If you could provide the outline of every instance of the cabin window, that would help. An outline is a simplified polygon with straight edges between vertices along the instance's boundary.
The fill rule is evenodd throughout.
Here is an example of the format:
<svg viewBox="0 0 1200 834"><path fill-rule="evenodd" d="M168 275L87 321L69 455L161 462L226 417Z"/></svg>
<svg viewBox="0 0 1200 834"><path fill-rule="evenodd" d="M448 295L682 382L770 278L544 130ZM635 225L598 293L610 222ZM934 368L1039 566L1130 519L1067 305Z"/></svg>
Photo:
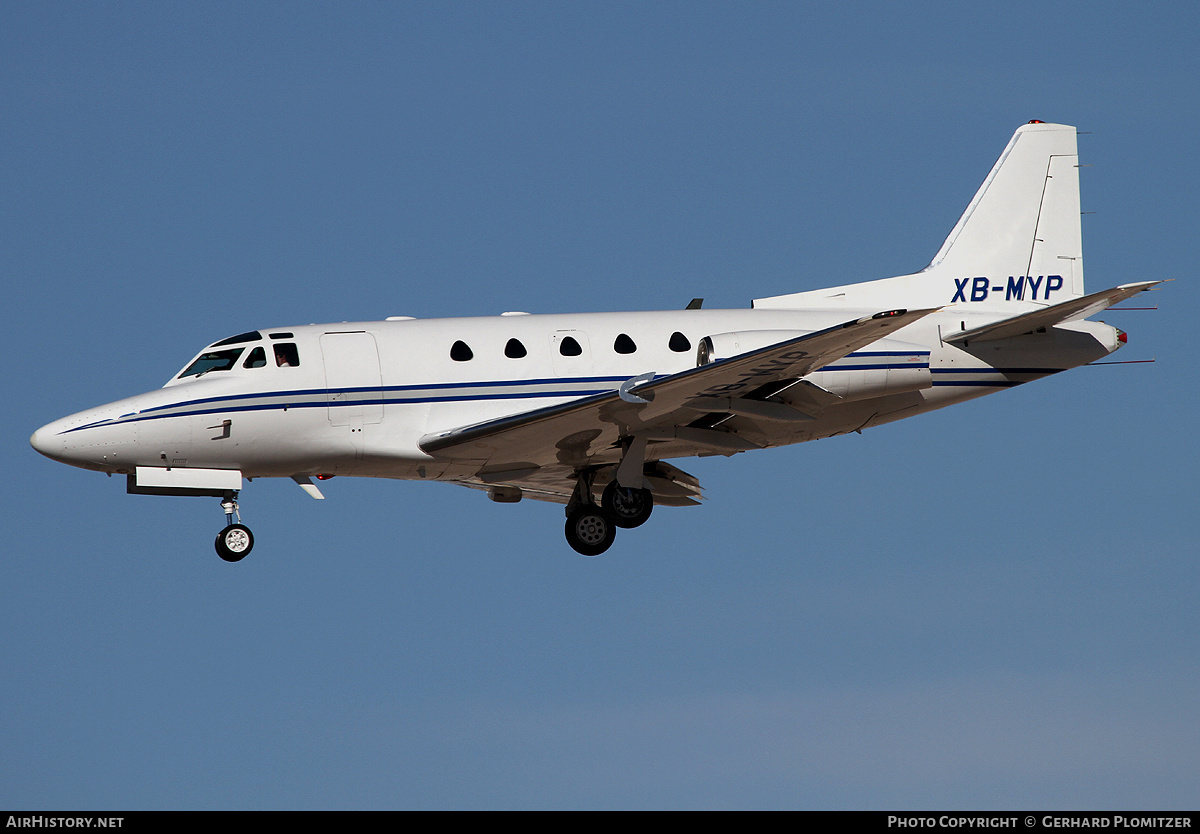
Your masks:
<svg viewBox="0 0 1200 834"><path fill-rule="evenodd" d="M578 356L582 354L582 348L577 340L570 336L565 336L560 342L559 347L560 353L564 356Z"/></svg>
<svg viewBox="0 0 1200 834"><path fill-rule="evenodd" d="M450 355L454 361L463 362L473 359L473 351L465 342L458 340L451 346Z"/></svg>
<svg viewBox="0 0 1200 834"><path fill-rule="evenodd" d="M688 338L680 332L676 330L671 336L669 342L669 348L675 352L688 352L691 348L691 344Z"/></svg>
<svg viewBox="0 0 1200 834"><path fill-rule="evenodd" d="M258 346L253 349L243 364L243 368L258 368L267 365L266 356L263 346Z"/></svg>
<svg viewBox="0 0 1200 834"><path fill-rule="evenodd" d="M183 371L178 378L193 376L198 377L211 371L225 371L233 367L240 355L244 352L245 348L236 348L226 350L205 352Z"/></svg>
<svg viewBox="0 0 1200 834"><path fill-rule="evenodd" d="M523 358L527 355L527 351L523 344L517 339L511 337L506 344L504 352L505 356L512 359L518 359Z"/></svg>
<svg viewBox="0 0 1200 834"><path fill-rule="evenodd" d="M623 333L617 336L614 343L614 349L617 354L633 354L636 350L636 345L632 339L627 335Z"/></svg>
<svg viewBox="0 0 1200 834"><path fill-rule="evenodd" d="M278 343L273 346L276 364L280 367L296 367L300 365L299 361L297 348L294 343Z"/></svg>

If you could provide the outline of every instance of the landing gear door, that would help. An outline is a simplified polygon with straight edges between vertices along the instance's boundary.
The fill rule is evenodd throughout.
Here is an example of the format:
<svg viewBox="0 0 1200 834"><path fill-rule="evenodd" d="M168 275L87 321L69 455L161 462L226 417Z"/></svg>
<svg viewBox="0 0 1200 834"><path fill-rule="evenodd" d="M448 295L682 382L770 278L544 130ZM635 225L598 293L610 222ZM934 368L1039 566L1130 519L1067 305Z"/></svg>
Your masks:
<svg viewBox="0 0 1200 834"><path fill-rule="evenodd" d="M349 426L352 430L359 429L365 424L377 424L382 422L383 412L379 355L374 337L370 333L360 331L325 333L320 338L327 388L328 418L332 426Z"/></svg>

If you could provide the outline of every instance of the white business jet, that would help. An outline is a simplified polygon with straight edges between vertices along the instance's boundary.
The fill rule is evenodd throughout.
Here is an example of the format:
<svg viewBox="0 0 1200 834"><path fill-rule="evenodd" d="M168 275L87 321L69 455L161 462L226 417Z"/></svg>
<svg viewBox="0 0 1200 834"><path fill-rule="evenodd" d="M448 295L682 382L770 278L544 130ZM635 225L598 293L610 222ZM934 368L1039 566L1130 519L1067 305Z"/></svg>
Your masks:
<svg viewBox="0 0 1200 834"><path fill-rule="evenodd" d="M215 548L228 562L242 559L254 544L236 503L245 478L289 477L315 498L323 497L312 479L352 476L452 482L484 491L497 503L528 498L566 504L566 540L579 554L598 555L611 546L617 529L638 527L655 507L698 504L700 483L667 459L740 453L857 431L974 398L1098 360L1127 341L1122 330L1086 318L1159 282L1135 283L1088 295L1084 290L1075 127L1033 122L1019 128L929 266L916 274L755 300L749 310L705 310L698 299L678 311L560 315L505 314L498 317L386 321L266 328L226 338L207 347L160 389L69 416L37 429L30 442L43 455L74 466L126 476L128 493L219 496L227 519Z"/></svg>

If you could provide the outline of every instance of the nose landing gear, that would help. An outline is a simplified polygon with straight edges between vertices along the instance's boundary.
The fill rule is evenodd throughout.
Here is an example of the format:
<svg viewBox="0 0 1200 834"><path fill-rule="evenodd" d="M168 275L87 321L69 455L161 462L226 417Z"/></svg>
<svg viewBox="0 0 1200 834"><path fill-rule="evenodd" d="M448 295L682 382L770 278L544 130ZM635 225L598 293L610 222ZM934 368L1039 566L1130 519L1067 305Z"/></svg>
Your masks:
<svg viewBox="0 0 1200 834"><path fill-rule="evenodd" d="M222 499L222 507L225 512L227 525L216 537L215 548L219 557L228 562L238 562L251 552L254 542L253 535L249 528L241 523L236 491L228 491ZM233 523L236 516L237 522Z"/></svg>

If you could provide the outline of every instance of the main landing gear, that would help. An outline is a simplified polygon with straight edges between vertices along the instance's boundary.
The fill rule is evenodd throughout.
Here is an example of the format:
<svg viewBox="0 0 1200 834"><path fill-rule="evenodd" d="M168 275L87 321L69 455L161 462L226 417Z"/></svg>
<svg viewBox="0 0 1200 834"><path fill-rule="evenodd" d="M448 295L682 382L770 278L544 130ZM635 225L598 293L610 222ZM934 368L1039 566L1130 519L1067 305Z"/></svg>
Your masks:
<svg viewBox="0 0 1200 834"><path fill-rule="evenodd" d="M616 526L611 518L599 507L594 504L580 505L568 513L565 529L566 538L572 549L584 556L598 556L609 548L615 539Z"/></svg>
<svg viewBox="0 0 1200 834"><path fill-rule="evenodd" d="M576 489L566 509L567 515L565 534L569 545L577 552L585 556L596 556L606 551L614 542L618 526L628 529L640 526L649 518L653 508L653 496L649 489L621 487L615 479L605 489L599 506L594 503L591 489L594 472L583 471L579 474Z"/></svg>
<svg viewBox="0 0 1200 834"><path fill-rule="evenodd" d="M651 490L621 487L615 479L603 491L601 503L603 508L613 519L618 527L629 529L639 527L649 519L653 508L653 498Z"/></svg>
<svg viewBox="0 0 1200 834"><path fill-rule="evenodd" d="M222 500L222 507L225 511L227 526L216 536L215 549L220 558L228 562L238 562L251 552L254 542L253 535L249 528L241 523L237 500L237 492L231 491L226 493ZM237 523L233 520L236 515Z"/></svg>

